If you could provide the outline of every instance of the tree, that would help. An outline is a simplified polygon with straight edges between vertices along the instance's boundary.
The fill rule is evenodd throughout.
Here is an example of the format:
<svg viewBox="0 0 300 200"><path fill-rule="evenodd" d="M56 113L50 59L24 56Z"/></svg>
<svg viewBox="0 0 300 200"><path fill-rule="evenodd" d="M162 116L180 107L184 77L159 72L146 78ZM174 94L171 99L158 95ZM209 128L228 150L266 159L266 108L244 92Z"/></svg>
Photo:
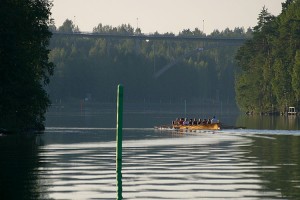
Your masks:
<svg viewBox="0 0 300 200"><path fill-rule="evenodd" d="M283 112L285 108L287 103L287 95L289 94L288 87L288 82L289 80L287 76L287 73L284 73L286 70L281 60L276 59L273 67L274 69L274 77L271 82L273 89L274 94L276 97L279 107Z"/></svg>
<svg viewBox="0 0 300 200"><path fill-rule="evenodd" d="M297 101L299 101L300 99L300 51L298 50L297 50L295 58L295 63L293 67L292 78L292 87L296 97Z"/></svg>
<svg viewBox="0 0 300 200"><path fill-rule="evenodd" d="M61 27L60 26L58 30L59 32L70 33L75 32L79 32L79 30L78 26L75 25L72 20L66 19Z"/></svg>
<svg viewBox="0 0 300 200"><path fill-rule="evenodd" d="M300 0L288 0L282 4L283 7L282 12L279 16L275 17L270 14L264 6L258 18L258 25L254 27L253 37L250 41L245 43L239 50L236 57L240 68L236 83L237 101L241 108L249 107L250 103L255 109L264 112L285 111L288 105L294 105L299 103L299 75L300 71L298 66L300 62L299 54L300 42L300 38L299 34L300 28L300 18L299 14L300 6ZM251 86L252 82L241 81L244 80L253 80L257 79L261 81L257 87L262 92L247 92ZM256 99L259 99L259 105L257 105Z"/></svg>
<svg viewBox="0 0 300 200"><path fill-rule="evenodd" d="M261 32L263 27L274 19L274 16L269 13L267 8L264 6L260 13L258 18L258 22L257 26L254 27L254 32Z"/></svg>
<svg viewBox="0 0 300 200"><path fill-rule="evenodd" d="M286 0L286 2L282 3L282 11L285 11L292 2L294 2L294 0Z"/></svg>
<svg viewBox="0 0 300 200"><path fill-rule="evenodd" d="M47 94L44 88L49 82L49 78L53 72L54 64L48 61L48 57L49 49L47 49L51 35L47 26L53 22L50 19L52 3L47 0L2 0L0 10L0 77L1 81L0 86L0 127L10 130L15 131L34 129L44 129L44 115L50 102Z"/></svg>

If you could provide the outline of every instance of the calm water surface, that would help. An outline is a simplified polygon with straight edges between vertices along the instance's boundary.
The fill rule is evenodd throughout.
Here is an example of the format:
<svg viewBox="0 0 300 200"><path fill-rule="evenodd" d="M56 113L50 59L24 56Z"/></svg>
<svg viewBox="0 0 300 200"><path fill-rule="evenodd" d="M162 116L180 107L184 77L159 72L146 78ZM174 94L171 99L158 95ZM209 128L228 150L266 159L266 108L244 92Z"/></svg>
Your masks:
<svg viewBox="0 0 300 200"><path fill-rule="evenodd" d="M248 129L236 130L209 131L182 133L154 131L151 127L157 124L165 124L174 118L175 114L125 113L123 143L123 199L300 199L300 135L297 118L251 118L243 116L219 116L228 124L239 126L248 126ZM71 113L65 114L53 112L48 115L47 122L47 128L44 134L0 137L0 199L116 199L115 141L114 114L80 113Z"/></svg>

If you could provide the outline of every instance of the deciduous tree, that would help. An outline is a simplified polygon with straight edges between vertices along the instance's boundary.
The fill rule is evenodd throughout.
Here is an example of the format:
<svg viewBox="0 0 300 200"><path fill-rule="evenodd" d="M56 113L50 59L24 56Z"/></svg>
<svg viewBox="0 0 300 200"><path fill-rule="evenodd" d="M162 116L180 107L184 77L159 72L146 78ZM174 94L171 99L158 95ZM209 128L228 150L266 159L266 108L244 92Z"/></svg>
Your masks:
<svg viewBox="0 0 300 200"><path fill-rule="evenodd" d="M49 82L49 77L53 72L53 64L48 61L48 57L49 49L47 48L51 34L48 29L48 25L51 24L50 15L50 10L52 6L51 1L45 0L1 0L0 13L0 92L0 127L11 130L43 129L44 115L50 102L47 94L44 88Z"/></svg>

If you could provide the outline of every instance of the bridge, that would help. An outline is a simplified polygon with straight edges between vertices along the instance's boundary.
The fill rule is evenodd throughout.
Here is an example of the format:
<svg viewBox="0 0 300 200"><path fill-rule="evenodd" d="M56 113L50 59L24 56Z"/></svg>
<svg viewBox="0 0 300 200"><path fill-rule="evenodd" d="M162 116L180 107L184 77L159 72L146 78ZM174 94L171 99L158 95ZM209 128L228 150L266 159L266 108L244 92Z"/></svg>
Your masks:
<svg viewBox="0 0 300 200"><path fill-rule="evenodd" d="M83 32L51 32L56 36L80 37L94 38L115 39L132 39L136 41L136 49L138 49L138 41L145 40L143 41L166 40L189 41L200 41L208 43L213 42L213 46L208 46L204 48L205 45L203 43L203 47L192 50L188 52L164 66L157 72L154 71L154 78L158 78L164 73L187 57L200 52L214 48L217 48L223 46L240 46L251 38L239 37L223 37L201 36L175 35L169 34L162 35L160 34L130 34L126 33L122 34L118 33L105 33ZM223 45L219 45L220 42Z"/></svg>
<svg viewBox="0 0 300 200"><path fill-rule="evenodd" d="M116 33L105 33L83 32L62 32L52 31L53 35L58 36L63 36L82 37L95 38L116 39L125 39L146 40L174 40L197 41L218 42L243 44L246 40L249 40L249 38L241 37L224 37L202 36L192 36L184 35L162 34L132 34L126 33L122 34Z"/></svg>

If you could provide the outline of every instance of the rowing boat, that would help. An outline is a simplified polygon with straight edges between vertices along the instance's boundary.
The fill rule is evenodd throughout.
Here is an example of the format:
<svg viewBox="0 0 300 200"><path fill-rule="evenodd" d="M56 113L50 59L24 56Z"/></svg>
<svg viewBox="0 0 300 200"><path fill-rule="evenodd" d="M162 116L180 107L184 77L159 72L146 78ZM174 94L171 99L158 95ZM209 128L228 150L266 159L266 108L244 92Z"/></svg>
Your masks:
<svg viewBox="0 0 300 200"><path fill-rule="evenodd" d="M220 123L214 123L212 124L206 124L190 125L170 125L160 126L156 126L155 129L164 130L189 130L193 131L198 130L220 130Z"/></svg>
<svg viewBox="0 0 300 200"><path fill-rule="evenodd" d="M220 123L215 123L211 124L206 124L190 125L173 125L174 130L175 129L184 130L219 130L220 128Z"/></svg>

